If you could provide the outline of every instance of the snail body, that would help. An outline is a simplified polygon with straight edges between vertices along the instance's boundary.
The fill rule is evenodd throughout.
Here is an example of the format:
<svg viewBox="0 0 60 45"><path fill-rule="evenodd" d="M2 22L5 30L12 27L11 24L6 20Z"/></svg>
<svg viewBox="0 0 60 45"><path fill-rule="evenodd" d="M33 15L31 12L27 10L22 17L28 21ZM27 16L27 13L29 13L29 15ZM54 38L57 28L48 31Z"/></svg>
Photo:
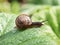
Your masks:
<svg viewBox="0 0 60 45"><path fill-rule="evenodd" d="M29 15L23 14L21 15L20 15L16 18L15 22L17 27L20 28L28 28L35 27L39 27L43 25L43 23L41 22L32 22L31 17L30 19Z"/></svg>

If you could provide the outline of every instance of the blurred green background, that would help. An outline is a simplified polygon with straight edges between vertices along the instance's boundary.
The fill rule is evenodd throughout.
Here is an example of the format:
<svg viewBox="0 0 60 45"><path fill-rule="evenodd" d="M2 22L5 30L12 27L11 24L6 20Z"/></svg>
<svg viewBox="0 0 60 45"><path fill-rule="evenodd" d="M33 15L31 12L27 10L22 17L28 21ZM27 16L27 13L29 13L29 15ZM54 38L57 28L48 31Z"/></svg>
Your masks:
<svg viewBox="0 0 60 45"><path fill-rule="evenodd" d="M2 12L13 13L17 14L20 13L21 9L22 11L22 6L24 6L27 4L36 5L46 5L55 6L60 5L60 0L0 0L0 12ZM30 5L26 6L27 7ZM33 5L33 7L34 7L34 6ZM24 8L25 8L26 7L24 7Z"/></svg>

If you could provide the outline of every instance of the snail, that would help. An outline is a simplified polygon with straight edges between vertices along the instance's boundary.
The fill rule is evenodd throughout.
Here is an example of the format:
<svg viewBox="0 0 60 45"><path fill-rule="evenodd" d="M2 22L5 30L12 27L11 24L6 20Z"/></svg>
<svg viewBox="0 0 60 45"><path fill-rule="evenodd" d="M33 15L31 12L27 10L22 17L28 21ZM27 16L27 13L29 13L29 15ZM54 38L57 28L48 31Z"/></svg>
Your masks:
<svg viewBox="0 0 60 45"><path fill-rule="evenodd" d="M28 28L35 27L39 27L43 25L43 23L41 22L32 22L32 20L29 15L23 14L21 15L19 15L16 19L15 21L17 29L18 28Z"/></svg>

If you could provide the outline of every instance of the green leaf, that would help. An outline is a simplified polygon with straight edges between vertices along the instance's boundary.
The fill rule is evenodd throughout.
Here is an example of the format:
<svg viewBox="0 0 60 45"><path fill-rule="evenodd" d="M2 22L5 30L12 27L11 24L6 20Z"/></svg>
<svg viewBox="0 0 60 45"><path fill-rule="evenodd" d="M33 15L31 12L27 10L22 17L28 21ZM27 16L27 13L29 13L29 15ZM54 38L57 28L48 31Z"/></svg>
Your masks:
<svg viewBox="0 0 60 45"><path fill-rule="evenodd" d="M58 26L58 30L57 31L59 35L60 38L60 9L58 7L56 10L56 15Z"/></svg>
<svg viewBox="0 0 60 45"><path fill-rule="evenodd" d="M1 31L0 35L5 34L3 33L9 32L14 26L14 22L16 17L13 13L13 15L4 13L0 13L0 33Z"/></svg>
<svg viewBox="0 0 60 45"><path fill-rule="evenodd" d="M3 44L7 45L41 45L39 44L44 45L54 45L52 44L56 45L56 42L53 41L51 37L50 39L50 36L46 35L46 33L44 33L44 32L39 29L41 28L32 28L30 29L26 29L25 31L21 31L15 30L17 31L12 31L2 36L1 35L0 41L0 45L5 45ZM3 43L3 42L4 42L5 43Z"/></svg>
<svg viewBox="0 0 60 45"><path fill-rule="evenodd" d="M58 33L60 30L60 9L58 9L60 8L56 9L56 15L58 26Z"/></svg>
<svg viewBox="0 0 60 45"><path fill-rule="evenodd" d="M18 16L13 14L0 13L0 27L1 25L0 30L1 30L0 35L1 33L0 40L0 45L57 45L57 43L55 39L56 39L56 36L54 34L55 40L53 37L54 32L53 34L52 32L52 36L50 35L51 34L44 31L48 29L50 32L50 29L48 28L44 28L47 26L43 26L38 28L30 28L23 30L24 29L19 29L15 28L15 18Z"/></svg>
<svg viewBox="0 0 60 45"><path fill-rule="evenodd" d="M46 16L46 20L47 18L48 22L52 28L53 30L57 30L57 23L56 18L54 14L55 13L51 11L53 10L49 10L48 12L47 10Z"/></svg>
<svg viewBox="0 0 60 45"><path fill-rule="evenodd" d="M55 9L53 8L53 9L52 8L49 11L47 11L47 13L46 13L46 18L50 26L51 26L52 29L58 37L60 38L60 13L59 12L60 12L60 9L57 7L57 8L55 8ZM53 9L54 9L54 10Z"/></svg>

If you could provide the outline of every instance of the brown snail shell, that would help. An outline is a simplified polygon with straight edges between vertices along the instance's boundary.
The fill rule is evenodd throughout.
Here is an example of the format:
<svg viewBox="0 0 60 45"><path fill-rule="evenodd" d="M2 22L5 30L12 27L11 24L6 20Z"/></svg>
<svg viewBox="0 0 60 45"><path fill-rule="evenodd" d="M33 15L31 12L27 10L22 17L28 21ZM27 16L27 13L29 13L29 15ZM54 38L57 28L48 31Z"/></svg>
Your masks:
<svg viewBox="0 0 60 45"><path fill-rule="evenodd" d="M30 19L29 15L23 14L21 15L20 15L16 18L15 22L17 27L20 28L27 28L32 24L32 20Z"/></svg>

